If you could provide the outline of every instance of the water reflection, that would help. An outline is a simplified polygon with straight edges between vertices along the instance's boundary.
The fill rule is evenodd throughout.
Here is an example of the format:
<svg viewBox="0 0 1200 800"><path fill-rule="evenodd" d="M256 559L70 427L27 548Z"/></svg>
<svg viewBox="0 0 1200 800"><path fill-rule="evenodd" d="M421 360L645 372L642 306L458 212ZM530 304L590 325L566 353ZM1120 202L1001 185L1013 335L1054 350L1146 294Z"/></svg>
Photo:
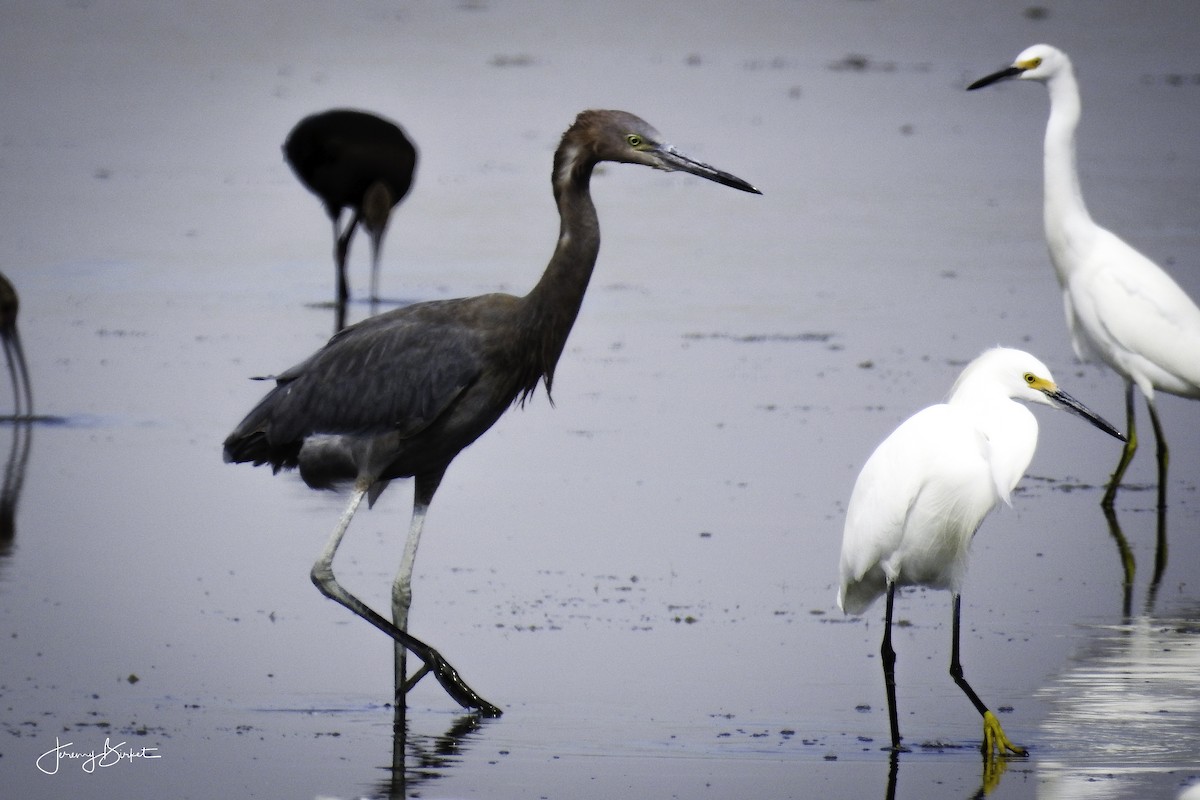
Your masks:
<svg viewBox="0 0 1200 800"><path fill-rule="evenodd" d="M395 715L392 760L388 778L380 782L372 796L392 800L400 800L417 794L411 791L430 782L447 776L453 767L457 765L468 748L467 744L484 723L478 714L468 714L458 717L445 733L438 735L413 735L409 730L404 711L400 707Z"/></svg>
<svg viewBox="0 0 1200 800"><path fill-rule="evenodd" d="M1050 701L1041 739L1053 745L1038 761L1040 784L1046 798L1158 796L1173 796L1181 770L1200 771L1200 681L1200 608L1167 619L1144 614L1119 625L1094 628L1066 670L1039 693Z"/></svg>
<svg viewBox="0 0 1200 800"><path fill-rule="evenodd" d="M1136 573L1136 558L1124 534L1114 509L1106 506L1103 510L1109 529L1110 534L1116 543L1123 572L1123 598L1122 609L1126 621L1132 617L1133 586ZM1167 534L1167 508L1159 505L1156 512L1156 542L1154 570L1148 587L1144 613L1149 614L1153 612L1159 587L1167 564L1168 551Z"/></svg>
<svg viewBox="0 0 1200 800"><path fill-rule="evenodd" d="M30 418L13 420L11 443L3 474L3 482L0 486L0 559L10 556L13 550L16 534L16 515L32 444L33 422Z"/></svg>
<svg viewBox="0 0 1200 800"><path fill-rule="evenodd" d="M983 757L982 762L982 771L979 787L967 797L971 800L980 800L993 792L1000 785L1000 781L1008 767L1008 759L1004 757ZM884 800L895 800L899 777L899 760L902 753L893 751L890 756L887 788Z"/></svg>

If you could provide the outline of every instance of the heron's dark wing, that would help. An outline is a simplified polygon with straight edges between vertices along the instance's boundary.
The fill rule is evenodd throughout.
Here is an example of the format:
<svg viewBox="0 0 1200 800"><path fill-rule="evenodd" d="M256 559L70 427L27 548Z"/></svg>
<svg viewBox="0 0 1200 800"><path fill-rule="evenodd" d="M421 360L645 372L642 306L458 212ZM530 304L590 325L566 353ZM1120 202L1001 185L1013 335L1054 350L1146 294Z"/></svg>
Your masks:
<svg viewBox="0 0 1200 800"><path fill-rule="evenodd" d="M408 307L373 317L341 331L313 356L276 377L277 384L225 441L226 460L292 466L304 438L314 434L367 434L393 431L407 437L416 434L436 420L481 376L484 368L483 335L467 316L454 311L461 301L443 301Z"/></svg>
<svg viewBox="0 0 1200 800"><path fill-rule="evenodd" d="M305 362L279 376L276 391L279 395L272 417L272 438L301 437L315 433L350 434L396 431L405 436L416 434L436 419L481 375L484 366L481 339L476 331L459 323L453 316L424 313L397 314L378 317L345 330Z"/></svg>

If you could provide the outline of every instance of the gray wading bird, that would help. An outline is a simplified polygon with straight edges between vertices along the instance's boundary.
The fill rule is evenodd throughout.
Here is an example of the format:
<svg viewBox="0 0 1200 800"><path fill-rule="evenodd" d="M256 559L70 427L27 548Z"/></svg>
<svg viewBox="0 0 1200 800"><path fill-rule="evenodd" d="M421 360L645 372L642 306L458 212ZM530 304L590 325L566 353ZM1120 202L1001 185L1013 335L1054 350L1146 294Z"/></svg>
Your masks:
<svg viewBox="0 0 1200 800"><path fill-rule="evenodd" d="M275 470L298 467L303 480L314 489L353 483L351 499L311 574L319 590L392 636L397 641L396 703L403 703L403 693L429 670L462 706L497 716L501 711L474 692L435 650L406 633L413 564L428 507L449 464L459 452L488 430L509 406L526 401L541 381L551 391L554 370L579 310L598 255L599 223L588 185L595 166L604 161L638 164L668 171L687 172L745 192L760 193L747 182L682 155L645 121L624 111L583 111L563 136L554 156L552 186L562 224L556 248L538 284L524 297L498 293L459 299L419 303L371 317L339 332L316 354L276 377L276 385L224 441L225 461L270 464ZM364 496L371 505L392 479L415 477L413 516L404 553L392 590L393 620L389 622L345 590L334 577L331 564L341 539ZM402 660L405 647L424 663L412 678L406 678Z"/></svg>

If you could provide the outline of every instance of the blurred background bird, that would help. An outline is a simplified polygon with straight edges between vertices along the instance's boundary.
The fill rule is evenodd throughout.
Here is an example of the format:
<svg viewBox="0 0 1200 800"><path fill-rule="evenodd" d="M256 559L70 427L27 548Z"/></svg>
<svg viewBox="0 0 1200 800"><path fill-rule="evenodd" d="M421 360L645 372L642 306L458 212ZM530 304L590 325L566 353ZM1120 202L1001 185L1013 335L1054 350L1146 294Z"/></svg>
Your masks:
<svg viewBox="0 0 1200 800"><path fill-rule="evenodd" d="M350 296L347 266L351 238L360 223L367 229L371 245L371 269L370 300L379 301L378 277L382 240L393 210L410 190L417 161L416 148L398 124L367 112L345 109L334 109L306 117L296 124L287 137L283 146L285 158L301 182L321 200L333 226L335 264L337 268L337 286L338 330L344 325L345 305ZM351 215L343 228L341 222L343 209L349 209Z"/></svg>

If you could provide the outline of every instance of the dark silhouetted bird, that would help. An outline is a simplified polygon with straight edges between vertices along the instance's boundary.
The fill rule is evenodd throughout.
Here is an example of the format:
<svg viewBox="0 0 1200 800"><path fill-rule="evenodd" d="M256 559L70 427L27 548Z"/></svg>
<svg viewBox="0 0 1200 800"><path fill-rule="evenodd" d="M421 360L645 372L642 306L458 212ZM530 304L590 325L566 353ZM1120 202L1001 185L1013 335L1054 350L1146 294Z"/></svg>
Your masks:
<svg viewBox="0 0 1200 800"><path fill-rule="evenodd" d="M338 270L338 304L343 307L350 295L346 264L352 235L361 221L370 236L372 265L370 297L378 301L378 274L381 244L393 208L405 197L411 186L417 159L417 150L399 126L387 120L363 111L336 109L305 117L290 132L283 146L286 159L301 182L320 198L333 225L335 263ZM343 229L339 225L343 209L350 209L351 217Z"/></svg>

